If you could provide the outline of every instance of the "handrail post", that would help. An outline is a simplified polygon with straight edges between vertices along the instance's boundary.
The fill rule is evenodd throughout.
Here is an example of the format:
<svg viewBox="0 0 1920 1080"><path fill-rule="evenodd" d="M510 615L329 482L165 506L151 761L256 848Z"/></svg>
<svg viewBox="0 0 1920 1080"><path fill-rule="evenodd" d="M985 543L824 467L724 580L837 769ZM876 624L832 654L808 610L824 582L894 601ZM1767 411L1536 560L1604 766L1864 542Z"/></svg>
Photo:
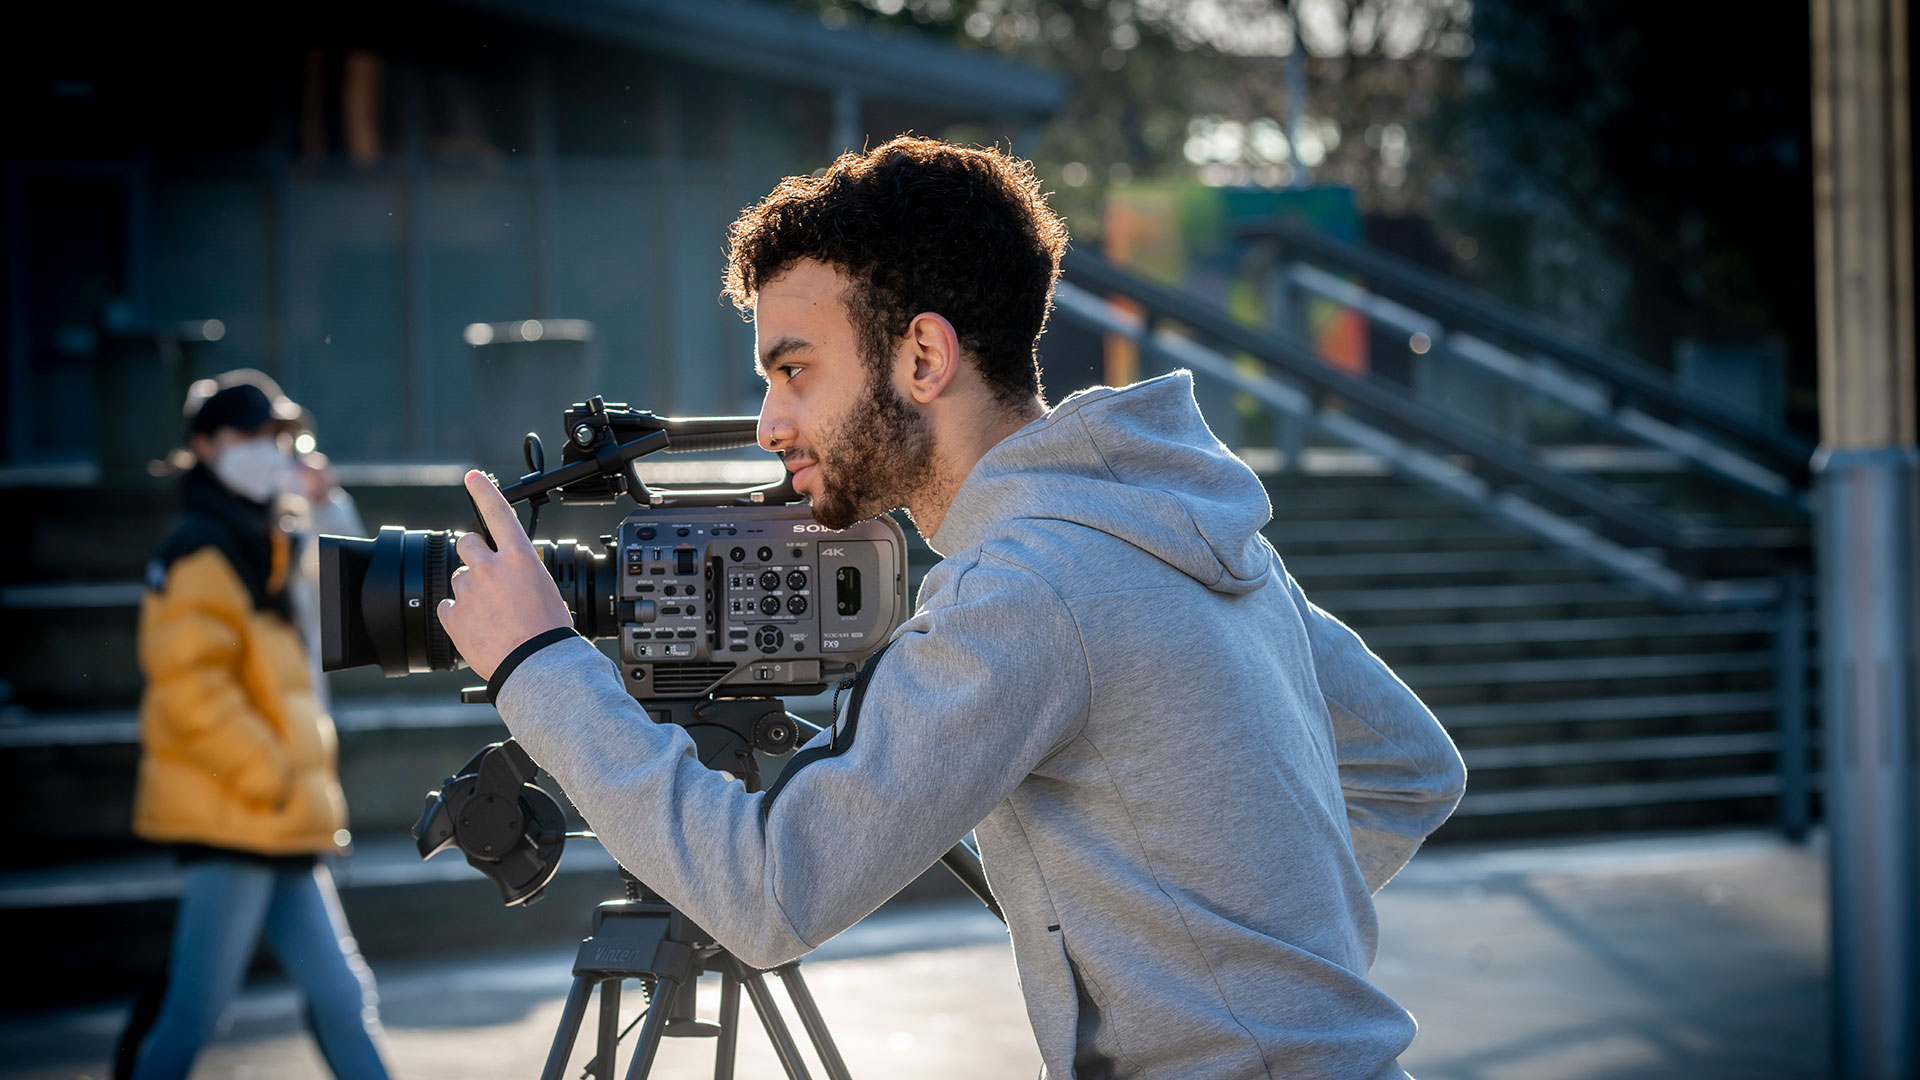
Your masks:
<svg viewBox="0 0 1920 1080"><path fill-rule="evenodd" d="M1780 605L1776 615L1776 677L1775 700L1778 734L1777 765L1780 777L1779 825L1789 841L1803 843L1810 825L1807 665L1807 585L1804 573L1796 567L1780 575Z"/></svg>
<svg viewBox="0 0 1920 1080"><path fill-rule="evenodd" d="M1275 333L1304 338L1304 329L1297 305L1297 298L1289 270L1288 248L1285 242L1277 236L1270 241L1270 259L1267 263L1268 269L1267 293L1268 321Z"/></svg>

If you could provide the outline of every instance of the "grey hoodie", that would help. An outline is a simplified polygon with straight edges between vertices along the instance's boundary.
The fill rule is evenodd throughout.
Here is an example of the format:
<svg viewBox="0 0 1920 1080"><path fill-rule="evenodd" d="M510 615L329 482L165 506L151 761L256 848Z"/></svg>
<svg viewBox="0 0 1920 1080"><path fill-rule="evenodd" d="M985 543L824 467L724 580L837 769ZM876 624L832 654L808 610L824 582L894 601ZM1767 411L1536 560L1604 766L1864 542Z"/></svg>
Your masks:
<svg viewBox="0 0 1920 1080"><path fill-rule="evenodd" d="M512 733L562 785L615 857L749 964L768 967L803 954L862 918L974 829L990 883L1006 914L1030 1020L1051 1077L1404 1077L1395 1060L1415 1035L1414 1019L1366 979L1378 933L1371 898L1454 808L1465 785L1461 759L1429 711L1346 627L1308 602L1260 531L1272 515L1262 484L1206 429L1184 372L1125 388L1082 391L992 448L968 475L930 545L948 556L926 576L917 609L874 662L848 709L837 753L814 755L769 799L700 766L682 729L654 725L623 690L616 668L585 640L567 640L534 654L509 676L496 701Z"/></svg>

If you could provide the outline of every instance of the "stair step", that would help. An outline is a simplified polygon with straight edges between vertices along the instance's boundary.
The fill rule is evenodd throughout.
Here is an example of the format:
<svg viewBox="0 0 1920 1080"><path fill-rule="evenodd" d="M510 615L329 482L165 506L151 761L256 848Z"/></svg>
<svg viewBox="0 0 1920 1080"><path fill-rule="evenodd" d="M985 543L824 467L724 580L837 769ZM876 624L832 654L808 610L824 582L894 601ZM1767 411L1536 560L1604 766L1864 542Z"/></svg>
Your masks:
<svg viewBox="0 0 1920 1080"><path fill-rule="evenodd" d="M1570 722L1598 722L1771 713L1776 705L1774 691L1733 691L1613 697L1582 697L1577 699L1454 705L1435 710L1444 726L1449 729Z"/></svg>
<svg viewBox="0 0 1920 1080"><path fill-rule="evenodd" d="M1472 611L1498 607L1531 607L1555 605L1581 605L1634 604L1654 607L1653 601L1636 596L1619 584L1595 581L1540 584L1436 586L1390 589L1334 589L1308 593L1310 601L1333 613L1463 609Z"/></svg>
<svg viewBox="0 0 1920 1080"><path fill-rule="evenodd" d="M1457 623L1386 626L1368 629L1363 637L1373 649L1430 646L1523 644L1550 641L1564 642L1697 636L1721 637L1742 634L1772 633L1776 627L1775 615L1765 612L1732 612L1707 615L1670 615L1575 619L1537 619L1476 623Z"/></svg>
<svg viewBox="0 0 1920 1080"><path fill-rule="evenodd" d="M1263 531L1283 553L1297 545L1331 543L1351 545L1364 544L1429 544L1470 542L1518 547L1530 546L1534 541L1508 528L1481 518L1435 519L1408 522L1374 519L1340 520L1294 520L1278 518Z"/></svg>
<svg viewBox="0 0 1920 1080"><path fill-rule="evenodd" d="M1779 796L1782 786L1780 777L1772 773L1693 779L1526 789L1475 793L1470 789L1455 812L1456 818L1572 810L1587 810L1655 804Z"/></svg>
<svg viewBox="0 0 1920 1080"><path fill-rule="evenodd" d="M1770 651L1764 652L1653 655L1402 666L1395 670L1402 680L1415 689L1475 685L1675 677L1770 671L1775 661Z"/></svg>
<svg viewBox="0 0 1920 1080"><path fill-rule="evenodd" d="M1328 577L1356 577L1379 578L1402 576L1438 577L1453 575L1549 571L1591 577L1591 571L1579 567L1557 552L1523 549L1500 551L1446 551L1299 555L1283 559L1285 566L1295 577L1307 582Z"/></svg>
<svg viewBox="0 0 1920 1080"><path fill-rule="evenodd" d="M1770 731L1701 735L1680 735L1638 738L1471 748L1461 750L1469 771L1509 768L1726 757L1776 751L1779 735Z"/></svg>

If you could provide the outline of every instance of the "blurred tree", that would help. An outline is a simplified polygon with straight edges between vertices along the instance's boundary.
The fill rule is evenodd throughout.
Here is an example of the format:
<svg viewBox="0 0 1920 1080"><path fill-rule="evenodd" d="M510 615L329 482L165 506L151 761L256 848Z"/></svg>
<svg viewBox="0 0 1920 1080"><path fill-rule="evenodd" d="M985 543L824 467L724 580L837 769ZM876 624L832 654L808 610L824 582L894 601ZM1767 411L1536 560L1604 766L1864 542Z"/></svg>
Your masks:
<svg viewBox="0 0 1920 1080"><path fill-rule="evenodd" d="M1285 75L1296 37L1288 0L788 0L833 27L859 25L878 32L919 31L1065 74L1070 96L1030 153L1078 239L1097 241L1106 190L1138 180L1198 178L1206 183L1286 186L1303 165L1315 180L1353 186L1365 206L1400 211L1427 207L1430 164L1414 159L1409 135L1452 89L1456 61L1469 51L1470 0L1298 0L1300 35L1306 46L1306 90L1298 148L1290 129ZM991 139L985 130L934 133L956 138Z"/></svg>

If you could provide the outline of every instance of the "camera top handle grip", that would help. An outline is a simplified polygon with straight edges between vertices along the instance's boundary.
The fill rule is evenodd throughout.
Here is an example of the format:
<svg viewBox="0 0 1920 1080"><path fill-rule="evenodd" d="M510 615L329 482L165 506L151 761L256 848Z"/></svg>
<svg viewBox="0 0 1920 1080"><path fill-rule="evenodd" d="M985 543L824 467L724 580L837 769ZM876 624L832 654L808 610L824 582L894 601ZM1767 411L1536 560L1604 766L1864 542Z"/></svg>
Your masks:
<svg viewBox="0 0 1920 1080"><path fill-rule="evenodd" d="M715 418L663 419L658 421L672 441L666 449L667 453L679 453L733 449L758 445L757 429L758 417L719 417ZM620 433L621 425L616 421L615 430Z"/></svg>
<svg viewBox="0 0 1920 1080"><path fill-rule="evenodd" d="M500 490L510 504L537 499L543 500L557 488L598 476L623 474L629 463L641 457L667 448L674 441L666 431L655 431L640 438L625 442L603 441L593 446L593 455L542 473L526 476Z"/></svg>

